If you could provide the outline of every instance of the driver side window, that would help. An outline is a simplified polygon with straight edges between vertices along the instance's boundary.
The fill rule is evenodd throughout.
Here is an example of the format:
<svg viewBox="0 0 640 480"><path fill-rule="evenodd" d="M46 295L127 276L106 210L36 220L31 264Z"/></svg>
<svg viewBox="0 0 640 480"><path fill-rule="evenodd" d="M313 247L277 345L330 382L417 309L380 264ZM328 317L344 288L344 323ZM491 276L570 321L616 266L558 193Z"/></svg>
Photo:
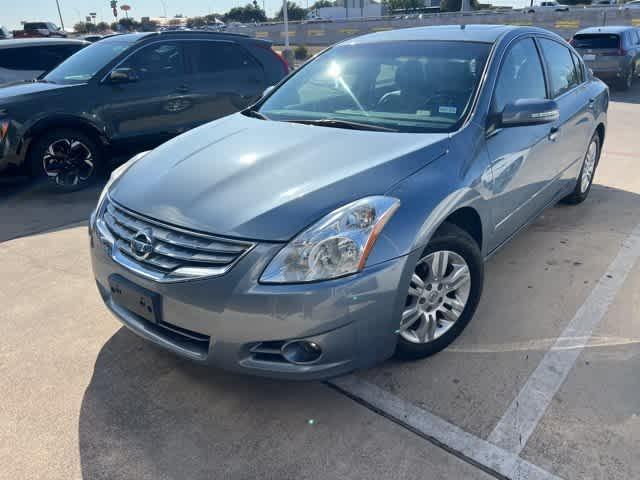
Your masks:
<svg viewBox="0 0 640 480"><path fill-rule="evenodd" d="M546 89L543 71L538 52L533 39L528 38L519 41L511 47L504 60L498 78L494 94L493 109L496 113L502 112L506 105L520 99L546 99Z"/></svg>
<svg viewBox="0 0 640 480"><path fill-rule="evenodd" d="M164 42L150 45L139 50L121 64L119 68L129 68L133 69L141 80L157 78L164 78L182 75L184 71L182 49L177 43Z"/></svg>

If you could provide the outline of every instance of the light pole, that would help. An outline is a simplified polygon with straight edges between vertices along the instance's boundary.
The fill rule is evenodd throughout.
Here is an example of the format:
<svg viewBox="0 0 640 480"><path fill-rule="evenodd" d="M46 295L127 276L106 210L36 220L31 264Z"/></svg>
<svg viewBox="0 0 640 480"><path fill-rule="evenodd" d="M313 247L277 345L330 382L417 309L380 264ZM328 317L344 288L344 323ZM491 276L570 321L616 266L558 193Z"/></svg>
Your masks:
<svg viewBox="0 0 640 480"><path fill-rule="evenodd" d="M292 50L290 48L289 36L288 19L288 0L283 0L283 11L284 33L284 48L282 53L284 58L290 66L293 66L294 59Z"/></svg>
<svg viewBox="0 0 640 480"><path fill-rule="evenodd" d="M60 7L59 0L56 0L57 8L60 20L61 25L61 29L63 30L65 29Z"/></svg>

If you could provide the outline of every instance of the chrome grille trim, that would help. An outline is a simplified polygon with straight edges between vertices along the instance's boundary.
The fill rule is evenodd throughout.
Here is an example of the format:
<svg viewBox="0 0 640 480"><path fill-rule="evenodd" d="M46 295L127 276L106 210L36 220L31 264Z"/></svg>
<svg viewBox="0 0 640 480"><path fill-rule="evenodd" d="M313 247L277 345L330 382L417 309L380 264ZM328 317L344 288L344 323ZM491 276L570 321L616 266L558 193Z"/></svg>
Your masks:
<svg viewBox="0 0 640 480"><path fill-rule="evenodd" d="M111 258L124 267L145 278L159 282L176 282L224 275L243 257L255 247L254 243L199 233L172 226L150 219L131 211L107 198L96 220L96 231L105 245L111 248ZM153 249L147 258L135 257L131 243L134 236L141 231L148 232L153 242Z"/></svg>

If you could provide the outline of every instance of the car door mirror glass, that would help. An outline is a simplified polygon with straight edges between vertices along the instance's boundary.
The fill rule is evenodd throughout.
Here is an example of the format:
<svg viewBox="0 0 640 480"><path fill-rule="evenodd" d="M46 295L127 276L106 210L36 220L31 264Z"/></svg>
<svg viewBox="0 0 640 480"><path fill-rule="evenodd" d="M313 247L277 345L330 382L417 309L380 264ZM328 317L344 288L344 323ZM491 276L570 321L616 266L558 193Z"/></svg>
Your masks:
<svg viewBox="0 0 640 480"><path fill-rule="evenodd" d="M506 105L500 115L500 126L504 128L511 127L543 124L555 122L559 119L559 109L557 104L554 100L538 99L522 99Z"/></svg>
<svg viewBox="0 0 640 480"><path fill-rule="evenodd" d="M134 69L130 68L116 68L110 72L109 77L109 81L112 83L129 83L137 81L138 77Z"/></svg>

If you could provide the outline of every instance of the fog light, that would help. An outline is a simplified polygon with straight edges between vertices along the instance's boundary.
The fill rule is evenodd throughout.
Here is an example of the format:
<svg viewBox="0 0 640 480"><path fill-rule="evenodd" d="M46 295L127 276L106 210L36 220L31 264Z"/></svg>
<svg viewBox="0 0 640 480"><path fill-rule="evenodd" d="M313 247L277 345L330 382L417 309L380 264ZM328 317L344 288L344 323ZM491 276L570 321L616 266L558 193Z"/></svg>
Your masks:
<svg viewBox="0 0 640 480"><path fill-rule="evenodd" d="M317 344L318 343L300 340L298 341L292 341L284 345L281 349L281 353L284 358L291 363L300 365L312 363L318 360L322 353L321 347Z"/></svg>

